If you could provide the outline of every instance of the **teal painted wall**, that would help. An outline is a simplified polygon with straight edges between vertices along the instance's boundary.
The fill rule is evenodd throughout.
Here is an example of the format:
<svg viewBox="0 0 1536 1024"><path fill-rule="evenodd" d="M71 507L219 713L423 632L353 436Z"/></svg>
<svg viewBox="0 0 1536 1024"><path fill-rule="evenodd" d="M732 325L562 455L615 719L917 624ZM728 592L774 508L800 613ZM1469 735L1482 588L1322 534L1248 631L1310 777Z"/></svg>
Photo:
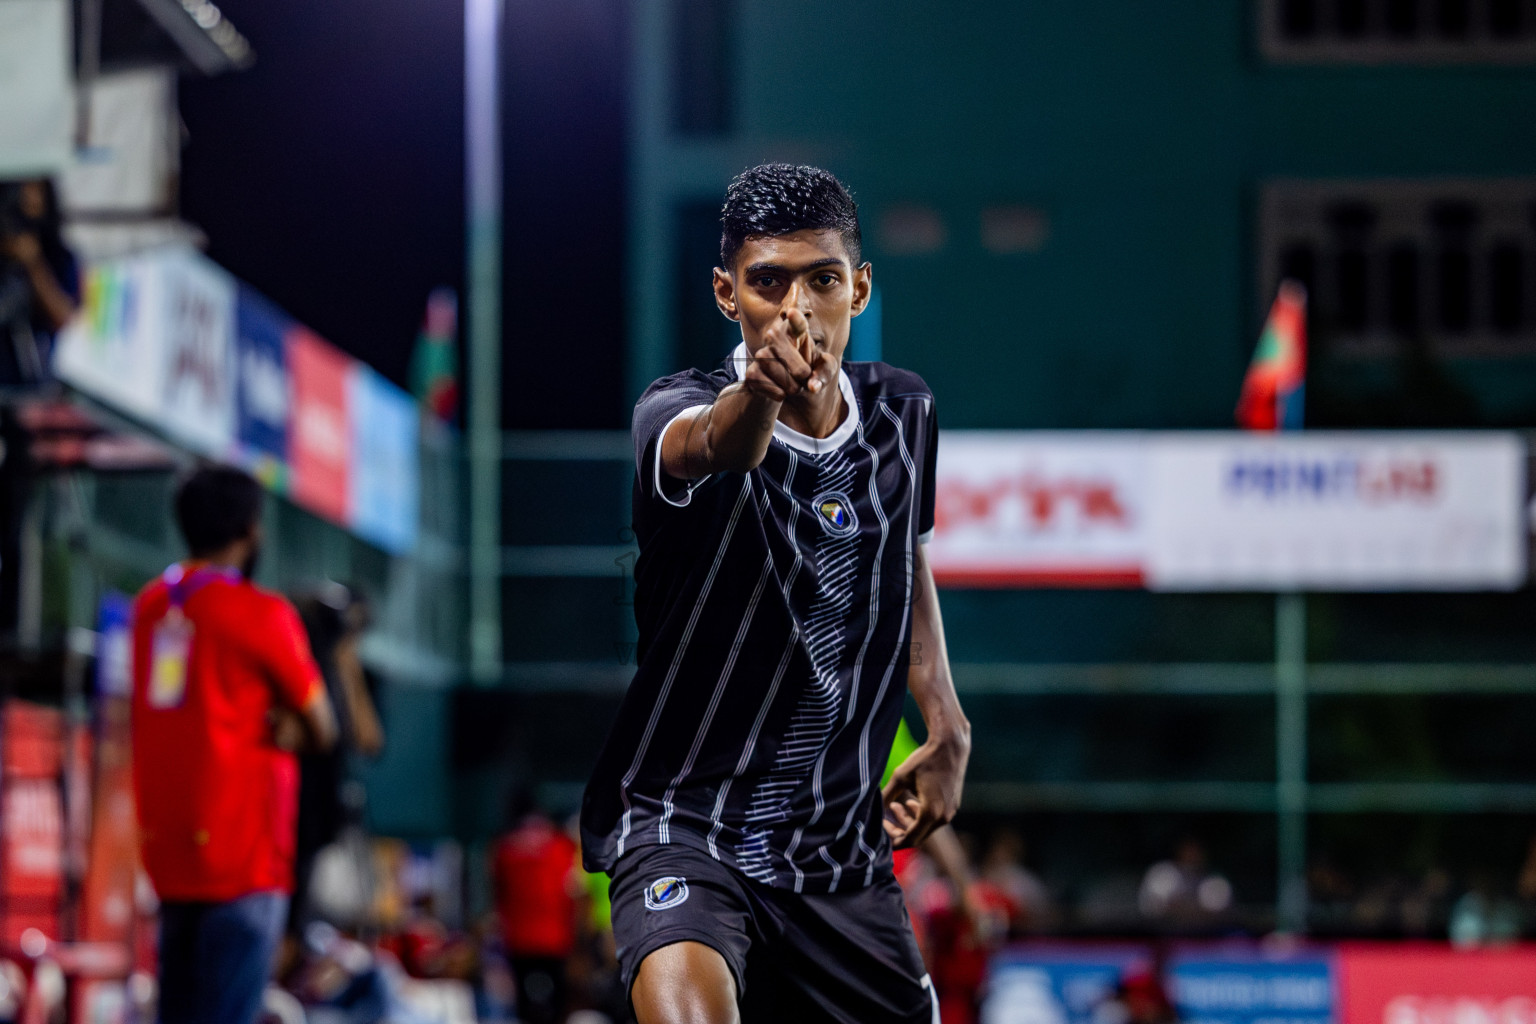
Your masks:
<svg viewBox="0 0 1536 1024"><path fill-rule="evenodd" d="M1079 3L738 1L734 44L735 129L723 138L670 145L664 114L635 127L667 151L664 168L639 172L642 204L682 198L717 202L728 174L760 159L821 162L846 178L862 205L868 253L884 295L884 358L920 371L935 389L946 427L1229 427L1239 383L1262 319L1254 256L1258 187L1270 177L1536 176L1536 83L1531 67L1285 67L1269 64L1258 54L1254 3L1225 0L1175 4ZM1526 358L1456 361L1446 369L1481 399L1486 421L1507 424L1536 418L1536 361ZM993 204L1024 204L1048 217L1049 237L1037 253L996 256L981 246L979 212ZM941 213L948 230L943 249L920 257L886 252L880 224L885 210L916 203ZM1319 369L1344 398L1392 386L1391 366ZM697 302L710 304L702 271Z"/></svg>

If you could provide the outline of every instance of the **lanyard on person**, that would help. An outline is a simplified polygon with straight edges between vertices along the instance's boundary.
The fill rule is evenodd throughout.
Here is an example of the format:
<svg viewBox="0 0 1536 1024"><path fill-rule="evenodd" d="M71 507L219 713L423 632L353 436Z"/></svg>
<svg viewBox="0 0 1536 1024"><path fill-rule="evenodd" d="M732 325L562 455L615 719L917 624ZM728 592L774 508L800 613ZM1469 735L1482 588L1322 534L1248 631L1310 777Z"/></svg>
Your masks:
<svg viewBox="0 0 1536 1024"><path fill-rule="evenodd" d="M169 566L161 576L168 589L169 606L165 615L155 626L153 636L153 653L147 700L150 709L165 710L179 707L185 699L192 640L195 632L192 622L185 614L185 605L191 597L205 586L216 581L238 582L241 577L235 569L200 566L189 569L179 563Z"/></svg>

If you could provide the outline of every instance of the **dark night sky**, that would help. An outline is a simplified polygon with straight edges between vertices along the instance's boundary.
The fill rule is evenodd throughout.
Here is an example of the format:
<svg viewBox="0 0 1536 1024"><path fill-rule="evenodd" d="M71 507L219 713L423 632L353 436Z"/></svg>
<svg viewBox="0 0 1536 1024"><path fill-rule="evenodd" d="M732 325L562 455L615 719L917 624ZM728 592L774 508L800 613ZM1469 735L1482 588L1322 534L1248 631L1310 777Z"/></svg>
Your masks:
<svg viewBox="0 0 1536 1024"><path fill-rule="evenodd" d="M253 69L214 79L184 78L180 104L188 132L183 169L183 214L209 234L211 256L328 339L402 383L429 289L441 283L463 288L463 4L429 0L222 0L222 7L258 53ZM624 427L622 273L624 246L625 23L622 0L566 0L557 4L508 4L503 100L505 165L504 420L511 427ZM582 389L518 389L529 365L574 359L582 363Z"/></svg>

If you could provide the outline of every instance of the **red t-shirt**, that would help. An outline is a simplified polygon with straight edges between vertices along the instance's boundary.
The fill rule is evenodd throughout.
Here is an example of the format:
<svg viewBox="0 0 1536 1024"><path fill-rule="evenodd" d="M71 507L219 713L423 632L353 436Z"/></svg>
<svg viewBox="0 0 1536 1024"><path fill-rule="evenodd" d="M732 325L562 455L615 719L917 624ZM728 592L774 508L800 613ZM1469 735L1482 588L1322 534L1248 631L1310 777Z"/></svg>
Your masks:
<svg viewBox="0 0 1536 1024"><path fill-rule="evenodd" d="M297 759L273 745L269 713L275 706L302 707L323 685L296 610L282 597L253 586L232 573L192 569L182 575L174 568L140 592L134 607L133 692L133 770L144 865L162 900L224 902L256 891L291 891L298 783Z"/></svg>
<svg viewBox="0 0 1536 1024"><path fill-rule="evenodd" d="M548 820L529 819L501 839L496 851L494 866L498 909L507 951L511 956L566 957L573 951L576 935L576 911L571 879L577 851L575 843Z"/></svg>

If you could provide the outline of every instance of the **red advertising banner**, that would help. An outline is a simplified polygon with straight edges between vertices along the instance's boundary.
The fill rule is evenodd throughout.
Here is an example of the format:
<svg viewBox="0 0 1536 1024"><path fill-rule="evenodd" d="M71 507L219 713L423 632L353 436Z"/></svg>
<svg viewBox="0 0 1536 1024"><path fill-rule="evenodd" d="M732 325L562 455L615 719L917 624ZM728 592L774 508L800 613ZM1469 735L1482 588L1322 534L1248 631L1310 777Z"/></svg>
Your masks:
<svg viewBox="0 0 1536 1024"><path fill-rule="evenodd" d="M1147 545L1145 527L1148 492L1145 440L1141 434L956 431L944 435L936 475L936 529L926 554L939 585L966 587L1134 587L1142 585Z"/></svg>
<svg viewBox="0 0 1536 1024"><path fill-rule="evenodd" d="M1341 1024L1536 1024L1536 946L1464 951L1441 945L1346 944L1338 949Z"/></svg>
<svg viewBox="0 0 1536 1024"><path fill-rule="evenodd" d="M299 325L287 334L287 353L292 391L291 423L289 433L290 495L301 505L337 523L347 524L350 487L351 431L348 382L355 361Z"/></svg>
<svg viewBox="0 0 1536 1024"><path fill-rule="evenodd" d="M78 936L86 941L127 942L131 937L134 913L134 887L138 869L138 839L132 782L131 745L129 731L129 701L121 697L103 698L96 791L87 870L84 878Z"/></svg>
<svg viewBox="0 0 1536 1024"><path fill-rule="evenodd" d="M0 941L17 942L23 932L33 927L56 939L59 935L59 915L63 891L64 826L60 776L63 756L62 717L58 710L11 700L3 709L3 788L0 792L0 869L4 887L0 887Z"/></svg>

